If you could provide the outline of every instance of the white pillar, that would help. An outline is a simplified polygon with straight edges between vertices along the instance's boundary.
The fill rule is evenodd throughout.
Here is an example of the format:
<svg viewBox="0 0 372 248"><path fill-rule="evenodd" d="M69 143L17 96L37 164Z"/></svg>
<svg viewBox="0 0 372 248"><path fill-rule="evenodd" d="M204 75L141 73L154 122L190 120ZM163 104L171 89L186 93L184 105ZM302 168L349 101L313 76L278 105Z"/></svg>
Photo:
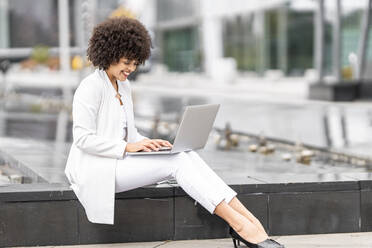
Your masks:
<svg viewBox="0 0 372 248"><path fill-rule="evenodd" d="M0 0L0 48L5 48L9 47L9 22L8 9L9 7L8 0Z"/></svg>
<svg viewBox="0 0 372 248"><path fill-rule="evenodd" d="M204 57L204 67L205 71L208 76L213 76L215 63L223 57L222 31L221 19L212 17L203 17L202 32L203 49Z"/></svg>
<svg viewBox="0 0 372 248"><path fill-rule="evenodd" d="M341 65L342 67L341 58L341 38L342 40L341 33L341 0L336 0L336 9L334 18L333 37L333 71L335 78L337 82L340 82L341 78Z"/></svg>
<svg viewBox="0 0 372 248"><path fill-rule="evenodd" d="M314 57L315 67L317 71L318 75L317 78L318 82L323 83L324 71L324 0L318 0L318 5L315 17L315 36Z"/></svg>
<svg viewBox="0 0 372 248"><path fill-rule="evenodd" d="M358 65L357 76L357 80L359 80L363 79L365 68L367 47L369 35L369 31L371 20L370 21L371 17L372 4L372 0L368 0L367 7L364 11L363 18L362 26L361 28L362 30L359 42L358 51Z"/></svg>
<svg viewBox="0 0 372 248"><path fill-rule="evenodd" d="M58 0L58 6L59 34L59 49L61 72L65 73L70 71L70 60L69 27L69 13L68 0Z"/></svg>
<svg viewBox="0 0 372 248"><path fill-rule="evenodd" d="M69 11L68 0L58 0L58 8L59 16L58 14L59 22L59 49L60 67L60 77L70 73L70 55L69 32ZM59 114L57 123L56 134L56 142L64 142L66 137L67 132L68 118L68 114L65 108L62 108ZM64 103L66 105L70 104L72 99L72 89L67 85L60 85L63 91Z"/></svg>
<svg viewBox="0 0 372 248"><path fill-rule="evenodd" d="M73 13L75 18L74 19L74 23L73 25L77 28L73 31L76 33L74 33L76 38L75 38L77 46L81 49L81 51L86 47L85 43L84 28L84 23L82 7L82 0L75 0L73 3L75 12ZM85 51L81 53L84 57Z"/></svg>
<svg viewBox="0 0 372 248"><path fill-rule="evenodd" d="M222 26L222 22L220 18L215 15L210 14L209 10L213 7L213 1L209 0L204 0L200 2L201 6L202 27L201 32L202 41L203 47L202 46L204 58L204 68L207 75L213 77L216 62L220 60L223 56Z"/></svg>
<svg viewBox="0 0 372 248"><path fill-rule="evenodd" d="M9 30L8 26L9 24L8 19L9 21L8 12L8 0L0 0L0 48L5 48L9 47ZM7 119L6 115L7 113L4 109L5 101L6 87L5 83L6 83L5 73L4 75L1 75L0 80L0 136L5 136L6 134L6 123Z"/></svg>

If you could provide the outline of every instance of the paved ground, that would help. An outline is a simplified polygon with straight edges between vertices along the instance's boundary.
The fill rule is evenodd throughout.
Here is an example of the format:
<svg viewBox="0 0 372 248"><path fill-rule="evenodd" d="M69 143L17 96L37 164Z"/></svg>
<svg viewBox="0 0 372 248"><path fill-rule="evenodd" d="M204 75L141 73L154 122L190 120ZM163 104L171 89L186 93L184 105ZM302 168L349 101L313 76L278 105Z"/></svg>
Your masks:
<svg viewBox="0 0 372 248"><path fill-rule="evenodd" d="M372 232L368 232L366 233L354 233L332 234L310 235L283 236L273 237L273 238L279 241L287 247L285 248L313 248L317 247L326 248L372 248ZM159 247L164 248L193 248L197 247L210 248L229 248L233 247L231 239L212 239L208 240L198 240L176 241L145 242L143 243L129 243L107 244L86 245L74 246L59 246L57 247L74 248L82 247L91 248L105 248L112 247L135 248L155 248ZM55 247L57 246L43 246L49 248Z"/></svg>

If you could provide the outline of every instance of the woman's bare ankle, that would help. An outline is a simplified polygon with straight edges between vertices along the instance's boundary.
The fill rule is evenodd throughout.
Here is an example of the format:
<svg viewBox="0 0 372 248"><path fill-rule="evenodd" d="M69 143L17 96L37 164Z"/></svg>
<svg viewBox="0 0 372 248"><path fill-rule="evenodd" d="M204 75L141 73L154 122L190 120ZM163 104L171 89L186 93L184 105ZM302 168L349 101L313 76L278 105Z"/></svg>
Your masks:
<svg viewBox="0 0 372 248"><path fill-rule="evenodd" d="M230 223L229 225L238 233L242 231L244 227L244 223L240 222L236 222L238 223Z"/></svg>
<svg viewBox="0 0 372 248"><path fill-rule="evenodd" d="M267 236L266 238L267 235L260 230L254 225L249 221L245 222L247 223L243 223L239 229L235 229L233 226L233 228L242 238L252 243L256 243L255 244L263 241L266 240Z"/></svg>

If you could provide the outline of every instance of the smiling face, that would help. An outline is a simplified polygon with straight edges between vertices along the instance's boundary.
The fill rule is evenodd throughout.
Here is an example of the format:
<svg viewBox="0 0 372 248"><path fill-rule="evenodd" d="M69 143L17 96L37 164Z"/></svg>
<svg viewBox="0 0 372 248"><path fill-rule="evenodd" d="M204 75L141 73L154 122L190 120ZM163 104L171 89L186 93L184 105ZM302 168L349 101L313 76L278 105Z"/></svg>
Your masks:
<svg viewBox="0 0 372 248"><path fill-rule="evenodd" d="M139 64L136 60L130 60L124 57L120 59L118 63L110 65L106 72L110 80L113 84L118 80L121 81L125 81L130 74L131 73L136 70L136 69Z"/></svg>

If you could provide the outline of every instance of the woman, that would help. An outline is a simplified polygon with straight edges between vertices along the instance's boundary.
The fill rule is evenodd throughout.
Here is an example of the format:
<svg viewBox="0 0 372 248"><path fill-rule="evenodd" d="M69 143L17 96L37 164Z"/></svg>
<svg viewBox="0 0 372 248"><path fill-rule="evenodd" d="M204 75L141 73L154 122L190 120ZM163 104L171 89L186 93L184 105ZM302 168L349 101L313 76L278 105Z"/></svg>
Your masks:
<svg viewBox="0 0 372 248"><path fill-rule="evenodd" d="M174 155L150 156L126 156L126 152L147 151L157 150L163 146L172 146L168 141L157 139L149 139L139 134L134 125L133 110L130 85L127 77L149 58L151 45L150 37L144 26L136 20L127 18L116 18L105 21L94 28L87 52L88 58L97 69L82 81L74 94L73 107L73 140L66 166L65 172L75 193L85 209L89 221L96 223L114 224L114 213L115 193L125 191L152 184L166 179L175 178L177 182L191 197L197 201L211 213L220 216L231 226L230 232L234 239L240 240L250 247L281 247L274 241L270 240L261 224L240 202L236 197L236 193L217 176L199 156L196 152L184 152Z"/></svg>

